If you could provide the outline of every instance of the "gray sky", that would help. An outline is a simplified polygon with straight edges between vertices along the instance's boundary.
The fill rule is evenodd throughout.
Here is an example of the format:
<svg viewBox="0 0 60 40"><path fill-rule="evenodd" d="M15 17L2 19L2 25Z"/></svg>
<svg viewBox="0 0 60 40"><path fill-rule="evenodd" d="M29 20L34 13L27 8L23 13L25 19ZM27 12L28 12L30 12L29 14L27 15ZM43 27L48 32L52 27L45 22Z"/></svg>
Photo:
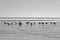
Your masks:
<svg viewBox="0 0 60 40"><path fill-rule="evenodd" d="M57 17L55 16L60 17L60 0L0 0L0 17L2 17L7 16L5 17L10 16L16 16L14 17L23 16L39 16L42 17L40 16L45 17L53 17L53 16Z"/></svg>

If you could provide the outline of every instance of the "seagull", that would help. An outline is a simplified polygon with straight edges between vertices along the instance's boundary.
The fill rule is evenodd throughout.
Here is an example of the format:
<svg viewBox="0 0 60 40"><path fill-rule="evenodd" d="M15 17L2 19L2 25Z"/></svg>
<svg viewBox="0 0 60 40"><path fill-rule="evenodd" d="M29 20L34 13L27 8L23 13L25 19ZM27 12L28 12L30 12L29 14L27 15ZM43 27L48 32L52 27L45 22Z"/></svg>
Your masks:
<svg viewBox="0 0 60 40"><path fill-rule="evenodd" d="M26 22L26 24L29 24L29 22Z"/></svg>
<svg viewBox="0 0 60 40"><path fill-rule="evenodd" d="M21 26L22 24L22 22L18 22L18 25Z"/></svg>

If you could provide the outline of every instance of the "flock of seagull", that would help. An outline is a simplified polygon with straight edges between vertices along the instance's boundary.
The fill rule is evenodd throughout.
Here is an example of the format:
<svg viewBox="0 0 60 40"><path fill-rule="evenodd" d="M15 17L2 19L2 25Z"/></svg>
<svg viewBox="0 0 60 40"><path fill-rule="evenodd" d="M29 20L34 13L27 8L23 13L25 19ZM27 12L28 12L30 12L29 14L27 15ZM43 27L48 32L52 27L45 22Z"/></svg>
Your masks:
<svg viewBox="0 0 60 40"><path fill-rule="evenodd" d="M24 21L24 22L19 20L19 21L12 21L12 20L11 21L5 21L5 20L0 21L2 25L3 24L3 25L12 26L12 25L17 25L22 27L22 31L23 29L25 30L27 29L29 31L29 34L31 32L32 34L40 34L39 30L40 31L39 27L38 29L36 29L36 30L34 29L34 30L31 29L31 30L30 29L27 29L28 28L25 29L21 26L24 25L25 22L25 25L29 26L29 28L30 28L30 26L37 25L38 26L38 25L41 25L45 27L44 25L53 25L53 26L50 26L47 28L52 27L58 24L57 23L53 21L30 21L28 20L28 21ZM38 31L38 33L35 33L36 31ZM51 32L48 30L47 32ZM38 24L38 25L37 25ZM19 28L19 27L18 27ZM43 31L44 31L44 30ZM31 31L32 31L32 32ZM44 34L44 33L43 33Z"/></svg>
<svg viewBox="0 0 60 40"><path fill-rule="evenodd" d="M45 25L51 24L56 25L56 22L48 22L50 23L46 22L38 22L39 26L40 24ZM36 22L24 22L28 25L29 23L32 27L33 24L36 24ZM12 25L14 24L13 22L9 23L11 22L3 22L3 24ZM19 25L20 26L24 24L20 21L21 22L15 22L15 24Z"/></svg>

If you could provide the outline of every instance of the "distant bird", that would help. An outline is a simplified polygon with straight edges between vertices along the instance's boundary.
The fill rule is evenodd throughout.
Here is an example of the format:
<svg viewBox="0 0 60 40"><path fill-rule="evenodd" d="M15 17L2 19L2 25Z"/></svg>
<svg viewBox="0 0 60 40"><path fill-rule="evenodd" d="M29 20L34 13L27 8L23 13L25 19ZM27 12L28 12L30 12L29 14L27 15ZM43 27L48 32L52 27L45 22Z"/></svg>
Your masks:
<svg viewBox="0 0 60 40"><path fill-rule="evenodd" d="M18 22L18 25L21 26L22 24L22 22Z"/></svg>
<svg viewBox="0 0 60 40"><path fill-rule="evenodd" d="M50 24L52 24L56 25L56 23L54 22L50 22Z"/></svg>
<svg viewBox="0 0 60 40"><path fill-rule="evenodd" d="M29 24L32 26L32 23Z"/></svg>
<svg viewBox="0 0 60 40"><path fill-rule="evenodd" d="M26 22L26 24L29 24L29 22Z"/></svg>
<svg viewBox="0 0 60 40"><path fill-rule="evenodd" d="M42 21L41 24L44 24Z"/></svg>
<svg viewBox="0 0 60 40"><path fill-rule="evenodd" d="M17 24L17 22L14 23Z"/></svg>
<svg viewBox="0 0 60 40"><path fill-rule="evenodd" d="M9 23L12 25L13 25L13 23Z"/></svg>
<svg viewBox="0 0 60 40"><path fill-rule="evenodd" d="M49 23L52 24L52 22Z"/></svg>
<svg viewBox="0 0 60 40"><path fill-rule="evenodd" d="M40 21L39 24L41 24Z"/></svg>
<svg viewBox="0 0 60 40"><path fill-rule="evenodd" d="M46 21L45 24L48 24Z"/></svg>
<svg viewBox="0 0 60 40"><path fill-rule="evenodd" d="M10 25L10 23L6 23L9 25Z"/></svg>
<svg viewBox="0 0 60 40"><path fill-rule="evenodd" d="M34 24L36 24L35 21Z"/></svg>
<svg viewBox="0 0 60 40"><path fill-rule="evenodd" d="M53 22L54 25L57 25L55 24L57 23Z"/></svg>
<svg viewBox="0 0 60 40"><path fill-rule="evenodd" d="M5 21L4 24L7 24Z"/></svg>

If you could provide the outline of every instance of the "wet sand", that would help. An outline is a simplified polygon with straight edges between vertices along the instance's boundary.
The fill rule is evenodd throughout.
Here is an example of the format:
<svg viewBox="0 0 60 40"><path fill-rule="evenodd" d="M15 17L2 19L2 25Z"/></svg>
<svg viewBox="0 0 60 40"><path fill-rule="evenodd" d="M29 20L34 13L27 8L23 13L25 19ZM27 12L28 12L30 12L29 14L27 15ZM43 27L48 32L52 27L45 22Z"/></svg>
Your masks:
<svg viewBox="0 0 60 40"><path fill-rule="evenodd" d="M40 35L39 33L35 33L35 34L34 33L31 33L17 29L13 27L9 27L9 26L2 26L0 25L0 38L1 40L7 39L8 40L9 39L10 40L11 39L12 40L13 39L13 40L17 40L18 39L18 40L40 40L41 39L42 40L46 39L46 40L57 40L58 39L59 40L60 39L60 37L58 36L56 37L56 35L53 34L51 35L51 33L49 34L45 32L45 33L43 33L43 34L41 33ZM58 28L57 29L58 29ZM57 30L58 31L58 30ZM60 35L60 34L59 35ZM55 37L54 36L55 36ZM55 39L56 38L56 39Z"/></svg>
<svg viewBox="0 0 60 40"><path fill-rule="evenodd" d="M27 34L27 33L17 29L12 27L8 27L0 26L0 40L37 40L42 39L41 36L37 37L35 35Z"/></svg>

